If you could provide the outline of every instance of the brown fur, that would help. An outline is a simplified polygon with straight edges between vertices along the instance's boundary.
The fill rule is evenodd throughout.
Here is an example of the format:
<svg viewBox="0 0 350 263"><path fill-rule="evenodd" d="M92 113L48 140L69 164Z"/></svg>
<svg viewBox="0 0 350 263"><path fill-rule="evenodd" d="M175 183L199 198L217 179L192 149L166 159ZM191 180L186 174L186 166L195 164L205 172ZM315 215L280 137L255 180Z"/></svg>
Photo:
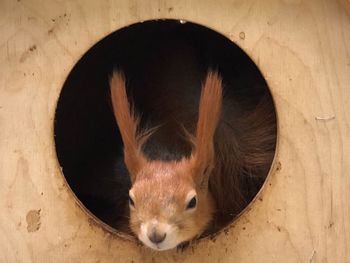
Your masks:
<svg viewBox="0 0 350 263"><path fill-rule="evenodd" d="M194 146L194 150L191 158L192 164L195 170L194 173L198 184L205 189L207 188L209 177L215 165L214 135L218 122L220 118L222 102L222 81L218 74L214 72L209 72L203 87L199 105L198 119L195 137L192 140Z"/></svg>
<svg viewBox="0 0 350 263"><path fill-rule="evenodd" d="M197 187L193 179L192 169L189 165L189 161L185 160L168 162L158 161L149 162L139 175L137 180L134 184L132 188L135 197L134 199L136 212L131 209L130 220L130 226L133 232L138 235L141 223L156 217L161 222L165 222L177 225L179 229L180 237L179 243L189 240L202 233L209 224L213 214L214 203L210 194L202 189ZM197 195L198 205L195 213L189 214L185 212L186 206L185 200L186 194L192 189L196 189Z"/></svg>
<svg viewBox="0 0 350 263"><path fill-rule="evenodd" d="M124 145L124 159L129 172L133 185L131 189L135 197L135 211L130 211L130 227L137 236L142 221L155 217L167 222L175 222L179 227L181 235L180 241L186 241L200 234L206 229L208 234L228 223L233 217L239 213L256 192L268 170L273 157L275 144L275 117L270 96L265 96L255 109L244 112L239 116L236 108L223 100L222 91L222 80L216 72L209 72L203 86L198 109L198 122L194 121L192 113L187 115L184 111L188 106L179 105L168 119L176 120L154 135L155 138L162 138L161 141L180 148L182 141L173 139L175 134L183 131L180 127L186 127L188 140L192 142L192 151L190 155L183 153L183 159L170 161L151 160L145 156L141 149L145 141L152 136L150 132L138 132L139 119L130 105L127 97L124 76L116 71L110 81L113 107ZM191 188L197 191L198 205L196 212L189 215L184 212L184 201L186 194ZM168 102L162 102L163 97L154 102L165 106L159 109L166 108ZM176 124L179 120L183 122L183 126ZM177 126L177 130L168 129ZM179 104L177 99L173 104ZM211 221L213 226L208 227Z"/></svg>
<svg viewBox="0 0 350 263"><path fill-rule="evenodd" d="M141 168L144 164L145 166L146 160L141 152L142 145L150 134L150 132L138 133L138 125L140 120L138 116L135 115L133 107L129 104L125 86L125 80L124 75L120 72L115 71L113 75L110 82L111 90L112 104L116 119L122 138L124 145L124 160L127 167L130 173L131 179L133 182L135 179L134 175L136 175Z"/></svg>
<svg viewBox="0 0 350 263"><path fill-rule="evenodd" d="M209 188L216 203L216 212L214 224L208 233L213 232L227 224L243 209L259 190L268 172L275 152L276 130L275 114L271 98L266 94L260 101L256 107L250 111L244 112L240 117L233 113L236 109L226 105L221 122L217 130L215 141L215 146L216 166L212 173L209 184Z"/></svg>

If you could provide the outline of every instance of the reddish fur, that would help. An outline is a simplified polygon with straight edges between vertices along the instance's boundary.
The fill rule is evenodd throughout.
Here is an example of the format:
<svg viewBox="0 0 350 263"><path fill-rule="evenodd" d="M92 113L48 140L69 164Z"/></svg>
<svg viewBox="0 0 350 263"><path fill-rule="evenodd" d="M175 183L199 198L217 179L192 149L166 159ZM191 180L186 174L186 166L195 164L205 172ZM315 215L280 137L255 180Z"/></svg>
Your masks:
<svg viewBox="0 0 350 263"><path fill-rule="evenodd" d="M209 188L216 202L216 209L215 224L211 231L214 231L230 222L247 204L247 203L257 192L261 186L262 182L267 174L274 155L276 136L276 128L275 115L271 98L265 95L255 109L244 113L237 118L233 113L236 109L226 105L225 112L223 112L222 121L218 127L215 139L215 157L216 163L209 182Z"/></svg>
<svg viewBox="0 0 350 263"><path fill-rule="evenodd" d="M206 187L211 172L215 164L214 137L215 131L220 118L222 101L222 80L216 72L209 72L203 87L200 99L197 125L195 137L192 139L194 146L194 152L192 158L195 171L197 183L202 184Z"/></svg>
<svg viewBox="0 0 350 263"><path fill-rule="evenodd" d="M237 119L237 114L231 114L237 110L229 105L222 106L222 80L216 72L209 72L203 86L199 104L197 127L189 126L190 130L195 132L195 136L189 135L193 145L193 151L189 158L184 158L179 161L149 161L141 151L143 143L148 138L150 133L138 133L139 118L135 114L128 101L123 74L117 72L113 74L110 84L114 111L124 145L124 158L132 180L136 206L145 208L145 217L156 216L162 212L158 210L164 200L168 200L167 196L171 193L176 209L182 206L187 189L195 188L198 196L198 213L192 217L180 217L189 227L184 230L184 238L189 239L199 234L206 228L213 217L215 211L214 225L209 232L215 231L217 227L227 224L246 204L245 196L252 194L242 192L247 183L247 178L255 178L259 180L266 174L273 157L275 144L275 118L271 100L269 97L262 100L255 110L247 112ZM170 143L175 133L180 131L165 129L154 136L160 136ZM140 222L131 210L130 225L136 235ZM171 118L182 120L188 123L193 123L193 119L183 119L186 113L180 110ZM162 98L158 98L159 109L166 108L168 102ZM146 207L147 200L153 200ZM164 107L160 104L164 102Z"/></svg>
<svg viewBox="0 0 350 263"><path fill-rule="evenodd" d="M156 218L160 221L165 222L169 221L174 222L179 222L180 234L183 241L189 240L203 232L209 224L212 218L214 210L214 203L210 194L198 188L193 180L193 175L188 161L185 159L181 161L172 161L168 162L158 161L153 161L147 164L138 176L136 181L133 185L132 190L136 196L134 200L137 211L137 217L134 211L131 211L130 218L130 227L137 236L141 222ZM185 198L187 193L193 188L196 189L198 202L195 214L188 215L184 212L186 208Z"/></svg>
<svg viewBox="0 0 350 263"><path fill-rule="evenodd" d="M141 152L141 148L144 141L146 140L145 135L148 133L139 134L137 130L139 122L139 117L135 113L133 108L129 104L125 86L125 79L123 73L116 71L113 75L110 81L112 102L114 112L116 119L122 138L124 145L124 160L127 167L130 173L133 182L135 178L132 176L137 174L137 173L146 162L145 158Z"/></svg>

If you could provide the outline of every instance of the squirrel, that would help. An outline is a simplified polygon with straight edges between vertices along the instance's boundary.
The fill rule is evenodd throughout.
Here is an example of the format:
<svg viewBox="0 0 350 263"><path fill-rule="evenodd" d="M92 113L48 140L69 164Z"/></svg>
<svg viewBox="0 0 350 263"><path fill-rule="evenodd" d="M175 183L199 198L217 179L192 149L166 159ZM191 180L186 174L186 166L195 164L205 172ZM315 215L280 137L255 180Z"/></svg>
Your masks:
<svg viewBox="0 0 350 263"><path fill-rule="evenodd" d="M162 124L151 128L144 128L141 118L128 98L125 77L121 71L114 71L110 80L111 99L114 114L124 146L124 162L127 168L132 185L129 191L130 229L145 246L159 251L172 249L205 233L215 232L221 226L226 224L243 209L251 197L247 198L253 190L244 188L252 188L247 178L255 178L261 187L262 175L267 173L274 155L275 143L275 115L268 96L263 97L255 108L243 114L238 119L236 114L231 113L236 109L229 102L225 102L223 94L223 81L218 72L209 70L204 81L199 98L195 121L192 113L186 126L179 124L179 128L172 133L168 131L162 133ZM151 150L147 152L147 148L156 148L162 153L162 146L156 145L164 141L164 137L171 145L171 135L178 136L177 132L182 132L190 147L189 151L183 150L184 154L171 157L157 155ZM176 124L171 124L166 127L172 128ZM177 120L168 120L175 123ZM175 149L178 145L175 140Z"/></svg>

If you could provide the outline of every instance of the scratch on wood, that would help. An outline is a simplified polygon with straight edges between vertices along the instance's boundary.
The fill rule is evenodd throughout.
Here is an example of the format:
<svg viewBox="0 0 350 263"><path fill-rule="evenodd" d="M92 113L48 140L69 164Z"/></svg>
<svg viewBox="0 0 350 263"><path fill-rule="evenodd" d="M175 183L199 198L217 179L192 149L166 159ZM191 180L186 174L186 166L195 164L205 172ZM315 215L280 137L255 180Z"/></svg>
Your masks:
<svg viewBox="0 0 350 263"><path fill-rule="evenodd" d="M315 119L319 121L326 121L335 119L335 118L334 114L333 116L326 117L322 117L316 116Z"/></svg>
<svg viewBox="0 0 350 263"><path fill-rule="evenodd" d="M316 250L313 250L313 251L308 262L308 263L312 263L315 255L316 254Z"/></svg>
<svg viewBox="0 0 350 263"><path fill-rule="evenodd" d="M7 55L7 59L10 60L9 47L9 41L6 42Z"/></svg>

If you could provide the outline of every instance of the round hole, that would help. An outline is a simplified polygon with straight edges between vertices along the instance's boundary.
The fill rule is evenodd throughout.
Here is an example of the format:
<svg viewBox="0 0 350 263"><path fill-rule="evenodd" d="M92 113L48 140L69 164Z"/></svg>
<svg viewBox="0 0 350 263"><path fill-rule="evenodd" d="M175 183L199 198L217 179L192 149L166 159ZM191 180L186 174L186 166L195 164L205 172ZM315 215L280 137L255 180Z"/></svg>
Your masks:
<svg viewBox="0 0 350 263"><path fill-rule="evenodd" d="M266 82L256 65L238 46L222 35L212 30L194 23L172 20L158 20L134 24L116 31L97 43L79 60L70 73L62 89L57 107L55 121L55 138L57 155L66 180L77 197L86 208L98 218L118 231L130 234L128 226L129 200L128 192L131 184L123 159L123 143L112 111L109 86L109 78L115 68L121 69L126 77L128 91L138 112L142 113L141 126L153 126L163 124L159 129L164 129L157 141L172 153L161 157L165 161L190 155L191 146L184 138L181 124L193 133L192 124L196 122L196 117L201 85L209 68L217 70L222 77L224 87L223 116L218 128L226 131L216 136L216 156L224 161L223 178L220 186L210 183L209 187L217 204L213 222L204 234L214 233L226 226L248 205L260 189L265 180L273 159L276 142L276 117L272 98ZM176 112L178 104L183 106L183 112L175 116L181 125L166 124L170 113ZM150 144L146 144L144 151L149 158L159 158ZM222 134L227 135L227 140L217 139Z"/></svg>

